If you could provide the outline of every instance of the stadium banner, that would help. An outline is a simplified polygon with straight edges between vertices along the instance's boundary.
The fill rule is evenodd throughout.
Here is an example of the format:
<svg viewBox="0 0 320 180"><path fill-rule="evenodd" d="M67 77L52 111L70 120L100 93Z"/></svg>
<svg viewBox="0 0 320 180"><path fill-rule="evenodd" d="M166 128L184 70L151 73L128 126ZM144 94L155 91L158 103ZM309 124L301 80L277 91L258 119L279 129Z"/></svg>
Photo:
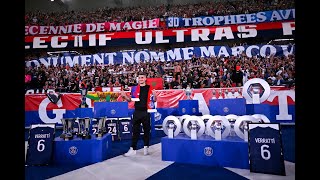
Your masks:
<svg viewBox="0 0 320 180"><path fill-rule="evenodd" d="M249 57L255 56L268 57L272 55L277 56L286 56L290 55L295 54L295 45L270 45L267 44L263 45L257 45L237 46L233 47L225 46L206 46L194 47L176 48L163 52L145 50L137 51L131 50L133 51L120 52L102 53L87 55L82 55L72 56L68 55L59 57L49 57L41 58L29 61L25 61L25 67L34 66L39 66L42 64L46 66L66 65L67 63L72 67L76 64L82 65L107 64L128 64L144 62L161 61L174 61L187 60L191 59L193 55L196 57L207 57L216 56L220 57L239 56L243 54Z"/></svg>
<svg viewBox="0 0 320 180"><path fill-rule="evenodd" d="M25 94L25 128L35 124L54 123L61 126L61 118L65 118L74 117L75 109L79 106L81 99L80 93L67 93L62 94L61 99L55 104L51 102L45 94ZM261 103L266 104L270 104L270 122L295 124L295 91L281 86L272 86L269 98L265 101ZM188 99L183 88L178 90L156 90L157 98L156 106L158 111L155 115L155 125L161 125L164 118L170 115L178 115L178 108L179 100ZM216 97L214 97L219 99L230 98L242 98L242 87L234 87L232 88L214 88L194 89L191 96L192 99L199 100L199 111L203 114L209 114L209 100L213 98L213 89L217 92L223 92L221 93L215 93ZM134 102L129 102L128 105L129 111L129 115L133 114ZM87 97L87 104L93 108L93 101ZM119 97L118 101L121 101L121 97Z"/></svg>
<svg viewBox="0 0 320 180"><path fill-rule="evenodd" d="M60 26L25 26L25 35L32 35L30 36L39 35L51 35L72 34L95 33L100 32L104 32L123 31L132 30L151 29L158 28L160 25L160 20L161 19L157 18L155 19L140 21L118 22L113 22L93 23L89 23L75 24Z"/></svg>
<svg viewBox="0 0 320 180"><path fill-rule="evenodd" d="M264 11L255 13L220 16L203 16L190 18L174 17L170 17L166 18L166 23L167 27L171 28L172 27L194 27L199 26L197 27L204 26L220 26L234 24L241 24L258 23L267 22L282 21L295 19L295 9L284 9L286 10L282 10Z"/></svg>
<svg viewBox="0 0 320 180"><path fill-rule="evenodd" d="M87 34L59 35L25 36L25 49L58 48L95 47L102 46L124 46L129 47L132 45L151 45L175 43L196 42L219 41L233 40L237 39L260 38L268 37L273 38L292 38L295 34L295 21L278 22L269 22L253 24L247 24L223 26L211 27L183 28L160 30L146 30L122 32L96 33Z"/></svg>

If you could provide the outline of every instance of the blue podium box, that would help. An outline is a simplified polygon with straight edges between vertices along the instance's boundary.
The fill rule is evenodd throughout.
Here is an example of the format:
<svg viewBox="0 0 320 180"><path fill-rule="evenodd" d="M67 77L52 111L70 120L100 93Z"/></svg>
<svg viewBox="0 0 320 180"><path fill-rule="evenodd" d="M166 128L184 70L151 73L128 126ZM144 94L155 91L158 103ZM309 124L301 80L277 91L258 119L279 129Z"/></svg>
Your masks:
<svg viewBox="0 0 320 180"><path fill-rule="evenodd" d="M246 113L249 115L257 114L261 114L265 115L270 121L272 119L271 115L270 106L269 104L247 104L246 107Z"/></svg>
<svg viewBox="0 0 320 180"><path fill-rule="evenodd" d="M186 114L191 115L199 115L199 104L198 100L179 100L178 109L179 115L181 116Z"/></svg>
<svg viewBox="0 0 320 180"><path fill-rule="evenodd" d="M209 136L204 135L195 140L189 139L191 138L184 134L180 134L173 138L164 137L161 139L162 157L162 161L172 161L181 163L194 164L205 165L219 167L229 167L234 168L249 169L248 143L242 140L229 138L218 141L213 138Z"/></svg>
<svg viewBox="0 0 320 180"><path fill-rule="evenodd" d="M66 141L59 137L55 137L54 141L53 162L56 164L77 164L86 165L103 161L107 159L107 158L111 156L112 145L111 134L106 134L102 137L98 138L93 135L91 139L83 140L80 138L75 137L73 140Z"/></svg>
<svg viewBox="0 0 320 180"><path fill-rule="evenodd" d="M92 118L93 116L93 108L77 108L75 109L76 115L76 117L83 118Z"/></svg>
<svg viewBox="0 0 320 180"><path fill-rule="evenodd" d="M128 102L95 102L94 105L94 117L102 117L106 116L110 118L127 117L129 113L128 106Z"/></svg>
<svg viewBox="0 0 320 180"><path fill-rule="evenodd" d="M234 114L239 116L244 115L246 115L246 100L243 98L236 98L232 99L213 99L209 100L209 107L210 115L219 115L226 116L224 115Z"/></svg>

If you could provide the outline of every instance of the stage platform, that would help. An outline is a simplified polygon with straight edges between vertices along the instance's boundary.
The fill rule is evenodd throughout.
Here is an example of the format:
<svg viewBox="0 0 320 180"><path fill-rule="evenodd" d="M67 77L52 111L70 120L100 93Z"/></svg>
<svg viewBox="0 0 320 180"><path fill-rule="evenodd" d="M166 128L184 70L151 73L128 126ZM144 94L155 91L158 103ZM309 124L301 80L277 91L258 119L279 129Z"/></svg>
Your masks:
<svg viewBox="0 0 320 180"><path fill-rule="evenodd" d="M165 137L161 138L162 148L162 161L172 161L182 163L186 163L204 165L223 167L239 168L244 169L249 169L248 143L241 139L237 137L229 137L220 141L218 141L211 137L212 136L203 135L196 140L193 140L184 133L180 133L180 134L172 139Z"/></svg>
<svg viewBox="0 0 320 180"><path fill-rule="evenodd" d="M92 134L92 139L82 140L81 138L75 137L74 139L66 141L59 137L55 137L54 141L53 162L56 164L90 164L100 162L106 160L110 156L112 147L111 148L112 142L112 138L111 134L106 134L102 137L98 138Z"/></svg>

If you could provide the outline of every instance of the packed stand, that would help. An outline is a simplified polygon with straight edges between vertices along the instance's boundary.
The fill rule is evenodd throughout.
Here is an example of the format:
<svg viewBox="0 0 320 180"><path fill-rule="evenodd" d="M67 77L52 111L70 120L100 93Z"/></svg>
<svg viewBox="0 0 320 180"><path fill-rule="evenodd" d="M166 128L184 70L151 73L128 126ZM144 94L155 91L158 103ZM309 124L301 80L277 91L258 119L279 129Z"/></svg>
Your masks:
<svg viewBox="0 0 320 180"><path fill-rule="evenodd" d="M34 12L25 12L25 25L59 26L63 25L85 23L112 22L121 22L147 20L156 18L160 18L163 22L167 16L186 17L192 17L216 15L228 15L235 14L252 13L262 11L294 8L294 0L235 0L233 1L211 1L203 3L179 5L166 5L143 7L110 8L105 7L90 11L76 11L54 12L49 13L40 11Z"/></svg>
<svg viewBox="0 0 320 180"><path fill-rule="evenodd" d="M192 88L206 88L241 87L248 80L254 78L260 78L264 79L272 86L294 86L295 80L295 55L290 55L287 57L254 57L250 58L244 55L237 57L233 56L225 58L221 57L198 58L194 57L188 60L169 62L154 61L150 63L144 63L125 65L102 65L97 64L90 66L80 66L76 64L71 68L69 64L45 67L44 65L37 67L25 67L25 90L32 89L37 89L40 93L43 90L53 89L58 92L79 92L79 84L85 80L90 91L97 87L121 87L125 89L129 86L137 85L137 74L141 71L147 72L149 78L160 77L164 79L164 89L178 89L185 88L189 85Z"/></svg>

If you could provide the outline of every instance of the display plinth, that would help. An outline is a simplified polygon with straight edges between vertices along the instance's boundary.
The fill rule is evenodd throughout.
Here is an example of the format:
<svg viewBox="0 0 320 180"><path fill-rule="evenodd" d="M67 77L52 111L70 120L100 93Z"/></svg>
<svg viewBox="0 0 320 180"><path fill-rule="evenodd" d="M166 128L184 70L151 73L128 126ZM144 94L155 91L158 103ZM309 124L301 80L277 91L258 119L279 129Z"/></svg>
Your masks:
<svg viewBox="0 0 320 180"><path fill-rule="evenodd" d="M231 137L218 141L213 138L209 136L204 135L195 140L190 139L187 135L181 133L177 136L173 138L164 137L161 139L162 155L162 161L172 161L182 163L186 163L204 165L224 167L238 168L245 169L249 169L248 143L237 137Z"/></svg>
<svg viewBox="0 0 320 180"><path fill-rule="evenodd" d="M199 104L198 100L179 100L178 109L179 115L181 116L186 114L191 115L199 115Z"/></svg>
<svg viewBox="0 0 320 180"><path fill-rule="evenodd" d="M111 134L106 134L102 137L98 138L94 136L90 136L93 138L87 140L83 140L80 138L75 137L73 140L66 141L59 137L54 138L54 143L53 160L55 164L90 164L100 162L106 160L111 154L112 145Z"/></svg>

